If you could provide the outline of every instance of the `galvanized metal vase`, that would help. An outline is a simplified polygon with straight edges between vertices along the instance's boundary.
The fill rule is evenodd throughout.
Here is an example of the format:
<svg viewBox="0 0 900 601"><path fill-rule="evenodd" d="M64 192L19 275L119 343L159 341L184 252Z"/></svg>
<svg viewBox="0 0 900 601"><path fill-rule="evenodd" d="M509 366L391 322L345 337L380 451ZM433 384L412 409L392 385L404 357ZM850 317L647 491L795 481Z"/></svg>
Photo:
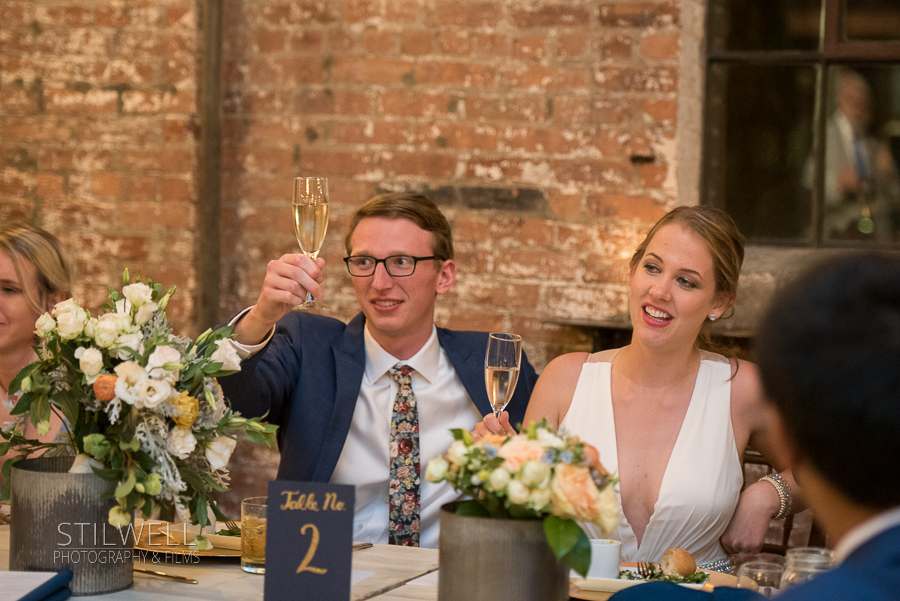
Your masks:
<svg viewBox="0 0 900 601"><path fill-rule="evenodd" d="M93 595L113 592L131 587L133 583L133 566L134 542L132 529L118 529L108 524L108 512L115 504L115 500L105 500L100 497L112 485L91 473L68 474L74 460L72 457L40 457L19 462L13 466L11 480L10 571L56 571L69 567L75 575L69 586L73 595Z"/></svg>
<svg viewBox="0 0 900 601"><path fill-rule="evenodd" d="M509 520L455 515L457 502L442 506L440 514L439 601L470 601L474 599L490 599L494 601L569 601L569 580L567 567L557 560L544 535L542 520Z"/></svg>

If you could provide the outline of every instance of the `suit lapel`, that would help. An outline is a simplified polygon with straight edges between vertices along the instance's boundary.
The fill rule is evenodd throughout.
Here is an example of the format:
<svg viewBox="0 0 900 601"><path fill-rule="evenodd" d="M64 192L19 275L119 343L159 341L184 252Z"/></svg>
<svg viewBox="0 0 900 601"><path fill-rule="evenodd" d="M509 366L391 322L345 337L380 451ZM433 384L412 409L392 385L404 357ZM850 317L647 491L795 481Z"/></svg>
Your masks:
<svg viewBox="0 0 900 601"><path fill-rule="evenodd" d="M364 317L361 312L347 325L341 343L331 348L334 359L336 383L334 405L320 459L316 467L313 480L319 482L329 481L339 459L345 442L349 434L352 418L359 395L365 368L365 350L363 330L364 326Z"/></svg>
<svg viewBox="0 0 900 601"><path fill-rule="evenodd" d="M492 411L485 388L484 373L484 352L476 352L471 345L463 345L457 344L453 331L442 328L437 328L439 342L447 354L449 359L468 394L483 416Z"/></svg>

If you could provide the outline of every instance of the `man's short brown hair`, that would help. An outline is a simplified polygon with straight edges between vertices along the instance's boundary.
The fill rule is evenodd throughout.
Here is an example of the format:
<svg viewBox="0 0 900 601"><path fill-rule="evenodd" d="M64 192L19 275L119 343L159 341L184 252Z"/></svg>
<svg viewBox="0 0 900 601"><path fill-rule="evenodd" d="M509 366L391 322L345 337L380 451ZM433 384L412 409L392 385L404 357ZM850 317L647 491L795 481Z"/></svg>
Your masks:
<svg viewBox="0 0 900 601"><path fill-rule="evenodd" d="M406 193L384 193L376 196L369 200L354 213L345 236L345 248L348 255L352 254L351 239L356 228L362 219L373 217L379 217L395 219L408 219L424 230L432 233L432 254L442 260L454 259L454 254L451 227L446 218L436 205L424 196Z"/></svg>

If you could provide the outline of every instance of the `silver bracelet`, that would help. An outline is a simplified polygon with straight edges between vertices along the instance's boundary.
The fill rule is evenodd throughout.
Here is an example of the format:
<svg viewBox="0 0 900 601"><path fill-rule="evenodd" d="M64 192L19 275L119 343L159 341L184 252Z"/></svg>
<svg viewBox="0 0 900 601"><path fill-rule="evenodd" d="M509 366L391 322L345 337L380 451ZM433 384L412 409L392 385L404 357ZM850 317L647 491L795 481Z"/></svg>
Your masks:
<svg viewBox="0 0 900 601"><path fill-rule="evenodd" d="M792 497L790 487L780 474L775 473L764 476L758 481L767 481L775 488L779 496L780 507L778 511L770 517L772 519L779 520L784 518L792 513Z"/></svg>

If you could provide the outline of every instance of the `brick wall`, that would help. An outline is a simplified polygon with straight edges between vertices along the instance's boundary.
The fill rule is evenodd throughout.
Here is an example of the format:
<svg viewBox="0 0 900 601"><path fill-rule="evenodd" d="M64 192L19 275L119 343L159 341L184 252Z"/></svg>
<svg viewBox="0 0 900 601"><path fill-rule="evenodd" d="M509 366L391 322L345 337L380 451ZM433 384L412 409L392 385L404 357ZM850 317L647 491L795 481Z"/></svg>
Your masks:
<svg viewBox="0 0 900 601"><path fill-rule="evenodd" d="M354 0L323 2L228 0L225 6L224 255L223 310L227 313L253 301L258 293L267 260L296 250L288 211L291 176L304 174L329 176L333 212L325 252L331 312L347 318L357 310L341 259L346 217L364 200L381 190L421 190L443 207L453 224L461 273L455 288L439 302L438 322L449 327L517 331L525 336L528 354L541 366L558 353L588 346L587 338L575 330L546 323L556 317L605 317L625 309L625 263L645 229L674 203L680 3L673 1Z"/></svg>
<svg viewBox="0 0 900 601"><path fill-rule="evenodd" d="M70 251L77 271L76 297L93 310L106 299L106 286L117 283L124 267L182 288L170 307L177 329L192 332L194 286L194 181L195 143L190 126L196 103L196 29L194 5L188 1L120 2L38 0L29 2L3 1L0 5L0 223L26 219L56 234Z"/></svg>

